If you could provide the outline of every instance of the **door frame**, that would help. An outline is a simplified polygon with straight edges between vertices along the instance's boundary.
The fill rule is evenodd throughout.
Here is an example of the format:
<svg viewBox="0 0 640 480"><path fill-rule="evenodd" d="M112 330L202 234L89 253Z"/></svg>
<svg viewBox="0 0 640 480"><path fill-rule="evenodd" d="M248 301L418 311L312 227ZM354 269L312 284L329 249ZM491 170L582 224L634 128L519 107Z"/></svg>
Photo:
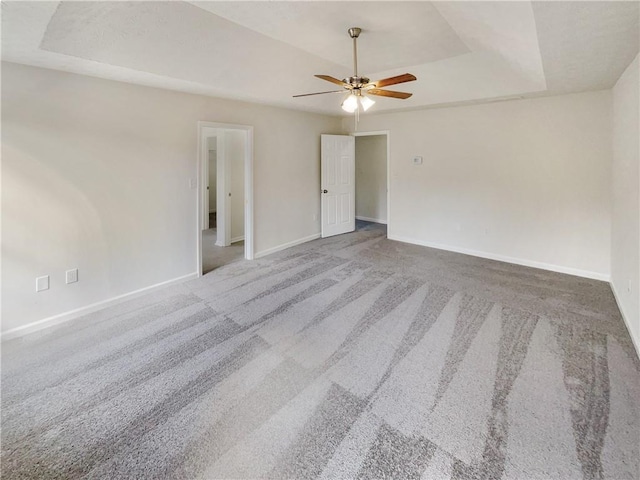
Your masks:
<svg viewBox="0 0 640 480"><path fill-rule="evenodd" d="M230 189L230 168L228 159L226 153L226 145L227 139L226 134L226 130L217 129L216 174L216 198L217 210L223 213L217 216L216 223L217 235L216 246L225 247L231 245L231 203L227 194ZM206 215L204 215L202 220L206 223Z"/></svg>
<svg viewBox="0 0 640 480"><path fill-rule="evenodd" d="M202 276L202 231L205 224L204 215L205 206L208 202L208 193L206 186L208 179L204 176L208 171L208 144L209 130L213 129L226 130L237 130L245 132L244 165L244 232L245 240L244 257L248 260L254 260L254 216L253 165L254 161L253 140L254 127L249 125L242 125L203 121L197 121L197 152L196 187L197 191L196 200L196 229L197 271L198 277Z"/></svg>
<svg viewBox="0 0 640 480"><path fill-rule="evenodd" d="M354 132L350 134L355 137L362 136L386 136L386 192L387 214L387 237L390 237L391 223L391 205L390 160L390 130L384 130L382 131Z"/></svg>

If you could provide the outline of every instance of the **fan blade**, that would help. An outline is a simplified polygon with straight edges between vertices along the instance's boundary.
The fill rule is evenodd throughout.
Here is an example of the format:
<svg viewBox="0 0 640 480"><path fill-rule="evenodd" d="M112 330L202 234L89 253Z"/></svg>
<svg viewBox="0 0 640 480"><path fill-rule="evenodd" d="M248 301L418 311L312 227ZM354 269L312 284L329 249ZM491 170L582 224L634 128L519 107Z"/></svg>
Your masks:
<svg viewBox="0 0 640 480"><path fill-rule="evenodd" d="M343 90L336 90L334 91L316 92L317 93L301 94L292 96L295 98L298 97L303 97L308 96L325 94L332 93L342 93L345 91Z"/></svg>
<svg viewBox="0 0 640 480"><path fill-rule="evenodd" d="M348 84L336 78L326 75L315 75L315 77L322 79L341 86L348 86Z"/></svg>
<svg viewBox="0 0 640 480"><path fill-rule="evenodd" d="M385 90L377 89L371 89L366 91L367 94L402 99L406 99L412 96L412 93Z"/></svg>
<svg viewBox="0 0 640 480"><path fill-rule="evenodd" d="M391 85L413 81L418 80L414 75L407 73L404 74L372 82L371 82L366 86L372 86L376 88L379 88Z"/></svg>

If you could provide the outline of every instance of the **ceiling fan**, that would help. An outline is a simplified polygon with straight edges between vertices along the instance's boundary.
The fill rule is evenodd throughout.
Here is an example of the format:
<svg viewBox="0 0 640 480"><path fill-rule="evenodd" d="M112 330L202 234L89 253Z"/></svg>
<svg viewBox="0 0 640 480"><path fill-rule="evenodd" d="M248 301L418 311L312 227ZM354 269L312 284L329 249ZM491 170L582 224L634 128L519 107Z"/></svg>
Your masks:
<svg viewBox="0 0 640 480"><path fill-rule="evenodd" d="M350 113L358 111L360 105L365 112L375 103L368 95L372 95L402 99L407 99L413 95L410 93L387 90L383 90L382 87L408 82L417 80L415 76L408 73L372 82L366 77L362 77L358 76L357 62L357 39L362 31L362 29L357 27L351 27L348 32L353 41L354 76L341 80L328 75L314 75L316 77L341 86L342 90L337 90L295 95L293 97L300 97L333 93L341 93L345 91L349 93L341 105L344 110Z"/></svg>

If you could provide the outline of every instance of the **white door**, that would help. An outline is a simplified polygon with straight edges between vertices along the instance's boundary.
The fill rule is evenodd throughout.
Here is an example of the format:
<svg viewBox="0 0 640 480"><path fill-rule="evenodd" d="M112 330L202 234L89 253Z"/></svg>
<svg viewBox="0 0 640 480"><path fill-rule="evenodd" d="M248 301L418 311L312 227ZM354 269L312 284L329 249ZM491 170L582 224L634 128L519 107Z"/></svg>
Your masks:
<svg viewBox="0 0 640 480"><path fill-rule="evenodd" d="M323 238L339 234L355 231L355 138L351 136L335 135L321 135L321 234Z"/></svg>

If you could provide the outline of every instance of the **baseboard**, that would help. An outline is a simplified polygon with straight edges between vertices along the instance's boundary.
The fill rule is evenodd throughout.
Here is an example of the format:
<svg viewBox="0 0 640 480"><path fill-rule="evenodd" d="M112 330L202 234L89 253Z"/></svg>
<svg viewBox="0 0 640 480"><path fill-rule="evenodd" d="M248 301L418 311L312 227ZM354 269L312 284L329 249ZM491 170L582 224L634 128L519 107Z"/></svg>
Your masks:
<svg viewBox="0 0 640 480"><path fill-rule="evenodd" d="M230 241L229 245L223 245L225 244L221 241L223 240L216 241L215 246L221 247L225 247L230 245L239 241L244 241L245 238L244 235L242 236L235 237L230 239Z"/></svg>
<svg viewBox="0 0 640 480"><path fill-rule="evenodd" d="M640 338L635 338L632 333L632 329L629 321L622 307L622 303L620 302L620 298L617 292L613 282L610 282L610 286L616 302L627 329L631 338L637 354L640 359Z"/></svg>
<svg viewBox="0 0 640 480"><path fill-rule="evenodd" d="M388 235L389 240L392 240L424 246L437 249L459 253L487 259L494 260L551 271L597 280L610 282L610 275L601 273L567 267L541 262L506 256L480 251L435 243L398 236Z"/></svg>
<svg viewBox="0 0 640 480"><path fill-rule="evenodd" d="M321 237L321 233L318 233L305 237L270 248L256 253L254 256L255 259L269 255L288 248L295 246L317 239Z"/></svg>
<svg viewBox="0 0 640 480"><path fill-rule="evenodd" d="M381 219L371 218L372 217L358 216L357 215L355 216L356 220L358 220L372 222L382 224L387 224L387 221Z"/></svg>
<svg viewBox="0 0 640 480"><path fill-rule="evenodd" d="M198 277L197 273L193 273L156 284L89 305L33 322L29 324L8 330L0 334L0 339L4 341L16 338L48 328L61 324L107 307L113 306L165 287L184 282Z"/></svg>

